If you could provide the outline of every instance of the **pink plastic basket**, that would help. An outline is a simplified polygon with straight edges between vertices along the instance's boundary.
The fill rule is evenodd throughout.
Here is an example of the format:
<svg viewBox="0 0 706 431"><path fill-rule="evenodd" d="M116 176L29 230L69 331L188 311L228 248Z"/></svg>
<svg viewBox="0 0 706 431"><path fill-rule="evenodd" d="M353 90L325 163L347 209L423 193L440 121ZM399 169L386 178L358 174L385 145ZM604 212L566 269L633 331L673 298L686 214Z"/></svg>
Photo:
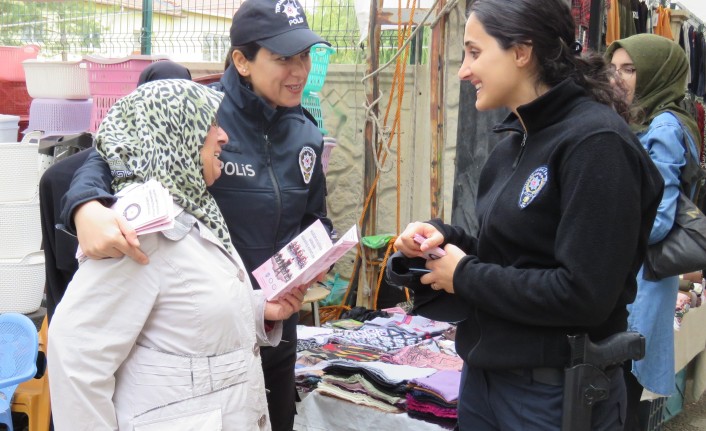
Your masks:
<svg viewBox="0 0 706 431"><path fill-rule="evenodd" d="M87 131L91 125L92 99L82 100L44 99L33 99L30 108L30 121L26 131L41 131L43 137L79 133Z"/></svg>
<svg viewBox="0 0 706 431"><path fill-rule="evenodd" d="M110 59L88 56L84 57L88 72L88 81L93 104L89 131L96 132L102 120L112 106L117 100L133 91L137 86L140 73L150 64L168 58L165 56L135 55L117 59Z"/></svg>
<svg viewBox="0 0 706 431"><path fill-rule="evenodd" d="M108 59L89 56L83 57L87 64L88 74L88 79L91 95L94 96L98 95L105 96L111 95L116 96L125 96L136 88L140 73L151 63L160 60L166 59L166 57L160 56L132 55L128 57L116 59Z"/></svg>
<svg viewBox="0 0 706 431"><path fill-rule="evenodd" d="M37 58L40 48L36 45L27 45L19 47L11 46L0 46L0 64L3 64L0 68L0 81L8 81L25 82L25 75L22 63L24 60Z"/></svg>
<svg viewBox="0 0 706 431"><path fill-rule="evenodd" d="M91 114L90 126L89 131L96 132L98 129L102 120L107 114L112 105L123 96L109 96L93 95L93 104Z"/></svg>

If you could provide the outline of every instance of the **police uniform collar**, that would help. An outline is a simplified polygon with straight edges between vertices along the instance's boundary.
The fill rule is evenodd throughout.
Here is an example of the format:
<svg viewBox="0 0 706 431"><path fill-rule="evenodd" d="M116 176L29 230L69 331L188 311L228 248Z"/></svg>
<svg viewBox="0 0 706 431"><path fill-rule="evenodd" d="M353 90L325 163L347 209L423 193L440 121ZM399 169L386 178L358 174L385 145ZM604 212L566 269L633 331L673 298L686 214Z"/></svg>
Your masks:
<svg viewBox="0 0 706 431"><path fill-rule="evenodd" d="M555 123L568 114L571 108L578 100L582 96L586 96L586 91L571 78L567 78L555 86L545 93L529 103L522 105L517 108L518 113L522 119L525 127L528 134L541 130ZM498 132L512 130L523 131L522 125L515 113L510 113L501 124L494 127L494 131Z"/></svg>
<svg viewBox="0 0 706 431"><path fill-rule="evenodd" d="M247 112L261 112L268 123L272 122L278 114L278 110L266 103L264 99L256 94L242 82L240 75L236 71L235 67L231 65L224 73L222 80L224 91L233 99L234 103L238 108Z"/></svg>

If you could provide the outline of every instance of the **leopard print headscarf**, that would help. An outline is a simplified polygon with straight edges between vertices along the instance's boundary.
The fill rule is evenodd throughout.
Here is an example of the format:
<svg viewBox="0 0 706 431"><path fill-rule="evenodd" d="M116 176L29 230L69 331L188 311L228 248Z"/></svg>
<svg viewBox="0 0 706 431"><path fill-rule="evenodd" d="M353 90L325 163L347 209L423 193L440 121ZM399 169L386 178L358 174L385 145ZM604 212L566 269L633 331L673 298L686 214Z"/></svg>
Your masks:
<svg viewBox="0 0 706 431"><path fill-rule="evenodd" d="M132 183L143 183L151 179L159 181L172 195L175 202L199 220L213 232L229 252L234 251L229 232L223 217L214 199L208 191L202 172L203 166L200 151L223 97L220 93L190 80L156 80L141 86L115 103L101 123L96 138L96 148L110 166L113 177L112 186L116 193Z"/></svg>

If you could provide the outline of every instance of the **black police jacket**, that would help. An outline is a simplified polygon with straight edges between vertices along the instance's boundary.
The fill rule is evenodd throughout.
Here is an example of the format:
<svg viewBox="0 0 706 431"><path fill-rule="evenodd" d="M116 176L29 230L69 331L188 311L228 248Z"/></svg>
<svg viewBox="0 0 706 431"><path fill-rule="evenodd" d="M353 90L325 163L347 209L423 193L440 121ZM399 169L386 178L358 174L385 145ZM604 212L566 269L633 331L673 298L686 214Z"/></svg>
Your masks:
<svg viewBox="0 0 706 431"><path fill-rule="evenodd" d="M305 114L301 106L275 109L245 86L232 65L223 75L221 83L225 96L218 112L219 124L230 138L220 157L223 163L222 175L209 189L223 213L235 246L250 272L283 247L304 229L319 219L330 232L333 226L326 216L326 185L321 163L323 138L317 127Z"/></svg>

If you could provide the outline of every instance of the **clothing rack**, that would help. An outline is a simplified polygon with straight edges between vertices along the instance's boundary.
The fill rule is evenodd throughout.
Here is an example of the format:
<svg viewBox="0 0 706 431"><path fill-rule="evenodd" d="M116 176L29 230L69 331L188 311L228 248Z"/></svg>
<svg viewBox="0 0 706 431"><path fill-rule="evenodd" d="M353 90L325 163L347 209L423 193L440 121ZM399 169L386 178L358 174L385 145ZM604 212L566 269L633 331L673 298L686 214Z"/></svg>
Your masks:
<svg viewBox="0 0 706 431"><path fill-rule="evenodd" d="M680 2L674 2L677 8L687 12L689 16L688 22L692 27L696 28L699 32L703 32L706 27L703 21L702 21L687 8L683 6Z"/></svg>

